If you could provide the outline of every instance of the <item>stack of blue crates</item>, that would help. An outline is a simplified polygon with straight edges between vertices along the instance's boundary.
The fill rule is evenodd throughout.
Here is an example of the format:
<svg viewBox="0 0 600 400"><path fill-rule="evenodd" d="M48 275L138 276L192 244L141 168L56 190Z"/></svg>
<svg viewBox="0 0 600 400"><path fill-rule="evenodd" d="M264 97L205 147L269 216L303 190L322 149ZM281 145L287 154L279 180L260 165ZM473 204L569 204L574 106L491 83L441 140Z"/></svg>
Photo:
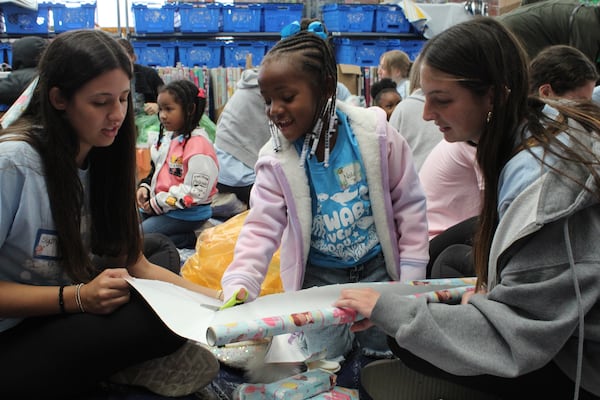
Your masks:
<svg viewBox="0 0 600 400"><path fill-rule="evenodd" d="M394 33L407 33L411 32L411 26L399 5L389 4L373 6L360 4L356 5L336 4L327 4L322 7L323 20L329 31L336 32L363 32ZM344 38L334 38L337 62L343 64L352 64L367 67L377 66L382 54L389 50L396 49L405 51L413 61L423 45L423 41L407 41L395 39L389 40L371 40Z"/></svg>
<svg viewBox="0 0 600 400"><path fill-rule="evenodd" d="M247 54L251 54L253 64L258 65L266 53L276 41L235 40L223 43L218 40L187 40L184 35L193 33L230 32L234 37L236 33L269 32L280 32L283 27L294 21L301 20L304 7L302 3L236 3L230 4L207 3L155 4L157 5L137 3L132 4L136 34L144 35L148 34L148 39L139 37L133 43L140 64L155 65L156 61L161 58L168 61L172 59L171 41L150 40L152 34L170 34L179 31L181 34L175 44L177 51L173 62L161 66L173 66L178 62L185 66L206 66L210 68L221 66L245 66ZM160 50L158 43L165 43L164 53L163 57L157 57ZM175 27L175 15L179 16L180 25Z"/></svg>

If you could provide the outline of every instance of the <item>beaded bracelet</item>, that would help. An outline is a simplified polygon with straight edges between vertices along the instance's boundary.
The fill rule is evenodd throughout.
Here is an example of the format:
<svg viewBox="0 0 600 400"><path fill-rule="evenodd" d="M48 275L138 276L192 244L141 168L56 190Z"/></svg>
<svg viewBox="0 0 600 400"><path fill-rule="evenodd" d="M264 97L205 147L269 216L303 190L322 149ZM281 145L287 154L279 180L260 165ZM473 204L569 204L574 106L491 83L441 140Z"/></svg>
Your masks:
<svg viewBox="0 0 600 400"><path fill-rule="evenodd" d="M58 300L61 314L66 314L66 312L64 300L64 291L65 285L62 285L59 287Z"/></svg>
<svg viewBox="0 0 600 400"><path fill-rule="evenodd" d="M85 308L84 310L83 304L81 300L80 293L81 289L84 284L85 283L78 283L76 287L76 302L79 309L81 313L85 313Z"/></svg>

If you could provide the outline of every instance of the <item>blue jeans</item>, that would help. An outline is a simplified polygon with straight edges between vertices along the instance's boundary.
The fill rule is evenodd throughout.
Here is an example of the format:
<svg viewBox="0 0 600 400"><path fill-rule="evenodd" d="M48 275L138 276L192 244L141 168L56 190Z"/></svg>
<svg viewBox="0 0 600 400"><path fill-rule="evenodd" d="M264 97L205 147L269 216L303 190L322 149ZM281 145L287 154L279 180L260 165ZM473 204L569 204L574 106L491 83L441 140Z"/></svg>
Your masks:
<svg viewBox="0 0 600 400"><path fill-rule="evenodd" d="M353 348L355 340L363 353L368 356L389 358L392 354L387 343L387 336L379 327L372 327L367 330L354 334L349 330L350 325L340 325L327 327L315 332L308 332L303 334L302 343L308 354L314 354L327 349L326 358L333 360L340 360ZM383 254L380 253L372 259L364 263L348 268L330 268L307 265L303 284L303 288L345 283L372 282L391 281L386 269Z"/></svg>
<svg viewBox="0 0 600 400"><path fill-rule="evenodd" d="M144 233L161 233L169 237L173 242L177 248L195 248L196 240L195 231L201 227L206 220L192 221L180 220L163 215L149 216L145 214L141 214L143 219L141 226Z"/></svg>

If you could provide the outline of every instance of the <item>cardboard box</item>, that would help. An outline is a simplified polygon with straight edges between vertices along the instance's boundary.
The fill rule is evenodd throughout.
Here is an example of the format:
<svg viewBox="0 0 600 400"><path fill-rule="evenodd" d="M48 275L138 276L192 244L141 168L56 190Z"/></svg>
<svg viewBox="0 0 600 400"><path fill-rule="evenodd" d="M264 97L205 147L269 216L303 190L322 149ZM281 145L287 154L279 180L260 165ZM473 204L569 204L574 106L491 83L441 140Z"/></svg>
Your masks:
<svg viewBox="0 0 600 400"><path fill-rule="evenodd" d="M362 74L360 66L347 64L338 64L337 69L338 81L344 84L349 90L353 95L358 95L359 81Z"/></svg>

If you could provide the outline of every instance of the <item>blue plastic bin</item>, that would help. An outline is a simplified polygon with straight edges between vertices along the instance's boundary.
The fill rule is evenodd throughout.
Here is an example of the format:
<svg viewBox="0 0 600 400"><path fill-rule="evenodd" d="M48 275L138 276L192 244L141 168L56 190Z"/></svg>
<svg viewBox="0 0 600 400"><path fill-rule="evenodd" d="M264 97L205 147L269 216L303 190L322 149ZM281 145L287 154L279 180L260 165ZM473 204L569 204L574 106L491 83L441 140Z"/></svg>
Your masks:
<svg viewBox="0 0 600 400"><path fill-rule="evenodd" d="M281 3L265 3L263 6L263 17L264 27L263 31L268 32L279 32L286 26L295 21L301 21L303 9L303 4L299 4L295 3L291 4Z"/></svg>
<svg viewBox="0 0 600 400"><path fill-rule="evenodd" d="M181 19L181 24L180 31L183 33L193 33L216 32L220 31L221 27L222 13L222 5L211 3L195 4L183 3L178 6Z"/></svg>
<svg viewBox="0 0 600 400"><path fill-rule="evenodd" d="M50 5L46 3L38 3L38 10L33 10L7 3L2 3L0 6L4 11L5 29L7 34L48 34L48 29L49 9Z"/></svg>
<svg viewBox="0 0 600 400"><path fill-rule="evenodd" d="M265 55L276 45L278 41L267 40L265 41L264 42L266 47L265 50Z"/></svg>
<svg viewBox="0 0 600 400"><path fill-rule="evenodd" d="M246 56L251 53L252 56L252 63L254 66L259 65L265 55L266 47L265 43L261 41L257 42L226 42L224 45L224 61L225 67L240 67L245 68L246 64Z"/></svg>
<svg viewBox="0 0 600 400"><path fill-rule="evenodd" d="M375 32L398 33L408 33L412 26L405 16L402 8L398 5L391 5L377 5L375 11Z"/></svg>
<svg viewBox="0 0 600 400"><path fill-rule="evenodd" d="M141 4L133 4L132 8L134 16L135 33L174 33L174 18L175 6L170 4L165 4L160 6Z"/></svg>
<svg viewBox="0 0 600 400"><path fill-rule="evenodd" d="M414 61L421 51L427 40L407 40L391 39L393 40L388 40L387 51L394 50L401 50L407 53L411 61Z"/></svg>
<svg viewBox="0 0 600 400"><path fill-rule="evenodd" d="M95 22L96 2L93 3L85 3L76 5L72 3L63 4L55 3L51 3L51 7L53 15L54 27L54 31L57 33L78 29L95 29Z"/></svg>
<svg viewBox="0 0 600 400"><path fill-rule="evenodd" d="M236 4L232 5L224 5L222 10L223 16L223 31L228 32L259 32L261 28L261 23L262 9L263 5L259 4Z"/></svg>
<svg viewBox="0 0 600 400"><path fill-rule="evenodd" d="M374 25L375 6L369 5L355 5L333 4L327 4L322 7L323 20L329 32L372 32Z"/></svg>
<svg viewBox="0 0 600 400"><path fill-rule="evenodd" d="M138 64L150 66L175 66L175 55L176 43L174 42L158 41L134 41L132 42L137 59Z"/></svg>
<svg viewBox="0 0 600 400"><path fill-rule="evenodd" d="M216 41L180 42L177 42L179 61L184 66L192 67L195 66L205 66L209 68L218 68L221 64L221 57L223 45L220 41Z"/></svg>
<svg viewBox="0 0 600 400"><path fill-rule="evenodd" d="M378 66L381 55L388 50L387 41L383 40L357 40L346 38L336 38L334 42L335 44L336 61L340 64L350 64L362 66Z"/></svg>

